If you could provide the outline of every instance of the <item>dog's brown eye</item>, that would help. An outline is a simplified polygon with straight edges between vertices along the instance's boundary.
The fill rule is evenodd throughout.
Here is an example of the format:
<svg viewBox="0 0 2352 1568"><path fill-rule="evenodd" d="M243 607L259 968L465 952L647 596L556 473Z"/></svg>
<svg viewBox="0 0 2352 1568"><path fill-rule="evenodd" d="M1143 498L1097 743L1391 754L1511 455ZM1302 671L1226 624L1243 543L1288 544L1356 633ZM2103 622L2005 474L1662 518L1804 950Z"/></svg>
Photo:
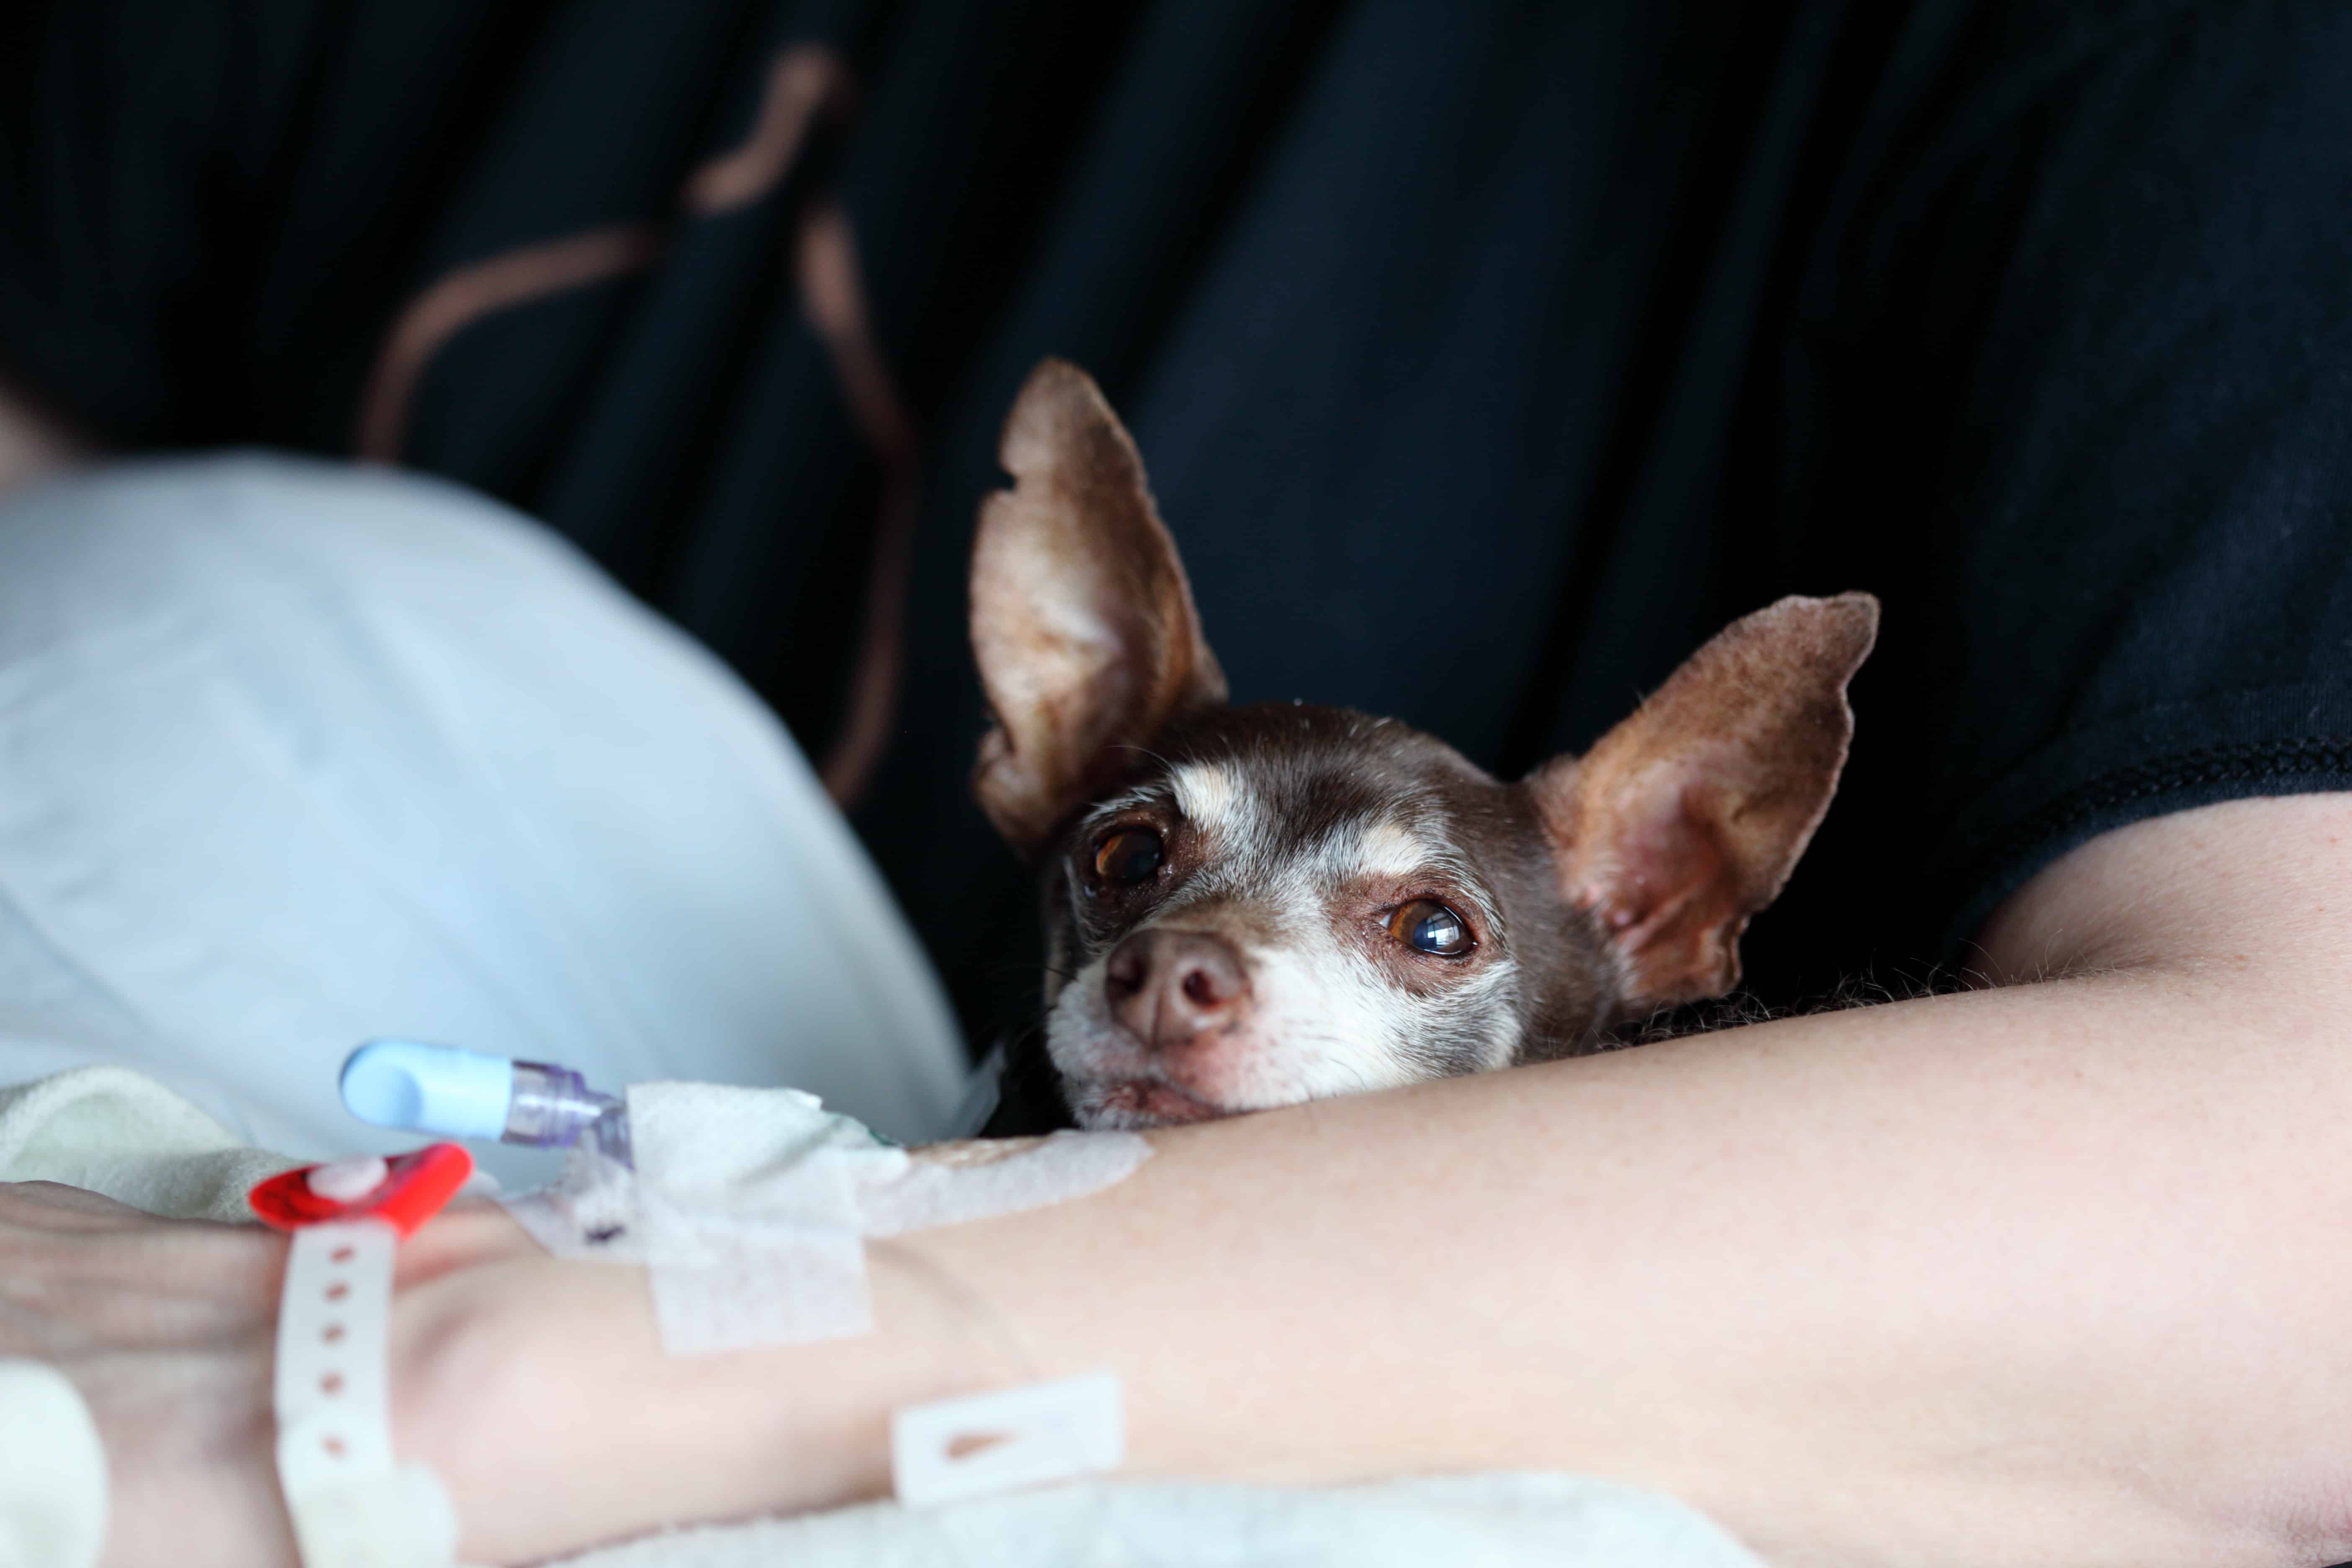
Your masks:
<svg viewBox="0 0 2352 1568"><path fill-rule="evenodd" d="M1433 900L1417 900L1401 906L1390 915L1387 929L1395 939L1418 952L1451 958L1465 956L1475 944L1466 922L1454 910Z"/></svg>
<svg viewBox="0 0 2352 1568"><path fill-rule="evenodd" d="M1098 844L1093 861L1097 873L1107 881L1131 884L1146 881L1155 875L1164 861L1164 848L1159 834L1147 828L1128 828L1112 833Z"/></svg>

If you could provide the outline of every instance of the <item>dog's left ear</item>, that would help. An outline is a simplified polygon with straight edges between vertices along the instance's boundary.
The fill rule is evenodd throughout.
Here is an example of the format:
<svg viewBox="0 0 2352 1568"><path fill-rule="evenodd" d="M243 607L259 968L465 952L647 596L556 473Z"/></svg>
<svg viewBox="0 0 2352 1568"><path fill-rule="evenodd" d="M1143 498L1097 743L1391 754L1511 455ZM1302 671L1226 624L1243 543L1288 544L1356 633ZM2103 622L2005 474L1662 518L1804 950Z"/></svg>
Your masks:
<svg viewBox="0 0 2352 1568"><path fill-rule="evenodd" d="M1607 733L1586 756L1549 763L1526 780L1548 834L1563 892L1571 904L1593 910L1622 961L1624 1015L1728 992L1740 976L1737 943L1749 919L1776 897L1827 808L1848 751L1853 724L1844 689L1875 641L1879 604L1868 594L1852 593L1826 599L1790 596L1736 622L1695 654L1634 714Z"/></svg>
<svg viewBox="0 0 2352 1568"><path fill-rule="evenodd" d="M1175 545L1158 516L1136 447L1091 379L1072 363L1049 358L1032 371L1003 428L999 460L1016 483L986 498L982 508L971 568L970 630L995 727L982 741L972 783L981 804L1001 833L1024 856L1036 853L1067 816L1179 713L1224 701L1225 678L1205 641Z"/></svg>

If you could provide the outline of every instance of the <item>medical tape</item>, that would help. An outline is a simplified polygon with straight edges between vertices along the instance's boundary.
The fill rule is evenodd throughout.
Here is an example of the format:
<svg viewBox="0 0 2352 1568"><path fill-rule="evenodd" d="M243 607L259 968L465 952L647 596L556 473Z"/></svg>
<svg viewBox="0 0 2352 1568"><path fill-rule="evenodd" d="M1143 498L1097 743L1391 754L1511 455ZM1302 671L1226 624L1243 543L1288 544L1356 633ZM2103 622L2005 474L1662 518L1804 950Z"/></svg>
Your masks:
<svg viewBox="0 0 2352 1568"><path fill-rule="evenodd" d="M1083 1132L1066 1131L1037 1138L950 1144L913 1155L902 1173L886 1180L869 1173L858 1199L866 1236L890 1237L1045 1205L1099 1191L1125 1179L1151 1153L1149 1142L1130 1132Z"/></svg>
<svg viewBox="0 0 2352 1568"><path fill-rule="evenodd" d="M576 1147L567 1153L561 1175L554 1184L511 1196L499 1194L498 1200L544 1248L557 1256L640 1265L646 1262L635 1177L629 1167L597 1152Z"/></svg>
<svg viewBox="0 0 2352 1568"><path fill-rule="evenodd" d="M635 1172L593 1153L575 1153L556 1187L506 1202L510 1212L551 1252L646 1266L663 1347L672 1354L695 1354L854 1336L874 1327L865 1242L1080 1198L1122 1181L1150 1154L1150 1143L1131 1132L1060 1132L1044 1138L950 1145L914 1152L884 1142L855 1120L824 1110L812 1095L659 1082L627 1090Z"/></svg>
<svg viewBox="0 0 2352 1568"><path fill-rule="evenodd" d="M907 1507L931 1507L1116 1470L1123 1461L1125 1438L1122 1384L1114 1373L1105 1372L1016 1386L901 1408L892 1414L891 1455L894 1496Z"/></svg>

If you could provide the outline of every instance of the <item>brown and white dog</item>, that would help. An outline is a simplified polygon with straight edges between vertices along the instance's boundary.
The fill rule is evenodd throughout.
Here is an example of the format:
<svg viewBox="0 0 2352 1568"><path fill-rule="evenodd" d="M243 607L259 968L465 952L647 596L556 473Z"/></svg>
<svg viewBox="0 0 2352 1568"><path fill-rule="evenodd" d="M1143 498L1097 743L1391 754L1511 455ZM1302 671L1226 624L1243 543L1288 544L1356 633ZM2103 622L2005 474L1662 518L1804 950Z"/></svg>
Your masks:
<svg viewBox="0 0 2352 1568"><path fill-rule="evenodd" d="M1441 742L1393 721L1292 702L1233 707L1133 443L1088 376L1050 359L1032 373L1006 425L999 457L1016 483L982 504L971 581L972 643L996 726L982 742L974 790L997 829L1042 875L1047 945L1045 1044L1072 1113L1089 1128L1161 1126L1600 1049L1614 1025L1728 990L1738 979L1738 936L1779 891L1832 799L1853 730L1844 688L1874 641L1878 605L1868 595L1785 598L1731 625L1582 757L1559 757L1517 783L1498 782Z"/></svg>

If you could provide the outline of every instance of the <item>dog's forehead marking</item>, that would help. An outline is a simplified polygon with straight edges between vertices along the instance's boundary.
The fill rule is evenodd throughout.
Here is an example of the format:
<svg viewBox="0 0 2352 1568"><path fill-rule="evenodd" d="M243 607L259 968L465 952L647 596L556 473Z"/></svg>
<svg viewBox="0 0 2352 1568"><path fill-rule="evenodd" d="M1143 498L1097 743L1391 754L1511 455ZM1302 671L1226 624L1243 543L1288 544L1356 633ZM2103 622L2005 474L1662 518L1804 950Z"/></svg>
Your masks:
<svg viewBox="0 0 2352 1568"><path fill-rule="evenodd" d="M1177 810L1195 826L1230 847L1238 847L1256 839L1262 817L1262 804L1241 771L1224 763L1195 762L1180 764L1170 774L1170 785Z"/></svg>
<svg viewBox="0 0 2352 1568"><path fill-rule="evenodd" d="M1332 770L1263 759L1225 757L1186 761L1170 768L1162 784L1168 799L1210 844L1211 861L1176 904L1238 896L1280 907L1289 920L1317 918L1325 902L1365 883L1393 883L1431 876L1457 889L1492 920L1492 902L1451 833L1452 812L1418 781L1380 781L1352 770Z"/></svg>
<svg viewBox="0 0 2352 1568"><path fill-rule="evenodd" d="M1447 847L1435 843L1391 816L1382 816L1361 828L1355 838L1352 872L1360 878L1405 878L1447 854Z"/></svg>

